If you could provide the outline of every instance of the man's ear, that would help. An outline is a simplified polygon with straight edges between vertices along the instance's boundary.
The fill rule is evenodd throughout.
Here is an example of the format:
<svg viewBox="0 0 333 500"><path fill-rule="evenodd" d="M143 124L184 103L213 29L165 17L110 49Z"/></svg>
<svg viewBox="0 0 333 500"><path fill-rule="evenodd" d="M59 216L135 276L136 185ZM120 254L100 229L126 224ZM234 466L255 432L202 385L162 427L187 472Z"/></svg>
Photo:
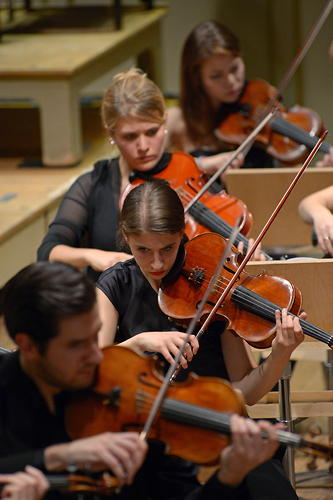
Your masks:
<svg viewBox="0 0 333 500"><path fill-rule="evenodd" d="M39 349L37 345L33 339L27 334L22 332L16 334L15 338L15 342L17 345L20 351L25 358L31 360L35 359L36 355L39 355Z"/></svg>

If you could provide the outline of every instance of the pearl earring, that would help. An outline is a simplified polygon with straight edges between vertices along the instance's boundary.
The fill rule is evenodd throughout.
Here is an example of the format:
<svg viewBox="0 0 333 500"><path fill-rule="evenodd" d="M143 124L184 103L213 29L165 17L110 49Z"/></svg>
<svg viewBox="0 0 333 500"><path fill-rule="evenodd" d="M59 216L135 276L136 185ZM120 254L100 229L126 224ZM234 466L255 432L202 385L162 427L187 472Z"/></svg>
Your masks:
<svg viewBox="0 0 333 500"><path fill-rule="evenodd" d="M164 129L164 134L167 134L168 132L168 130L166 129Z"/></svg>
<svg viewBox="0 0 333 500"><path fill-rule="evenodd" d="M115 141L114 140L110 140L110 144L113 145L115 144Z"/></svg>

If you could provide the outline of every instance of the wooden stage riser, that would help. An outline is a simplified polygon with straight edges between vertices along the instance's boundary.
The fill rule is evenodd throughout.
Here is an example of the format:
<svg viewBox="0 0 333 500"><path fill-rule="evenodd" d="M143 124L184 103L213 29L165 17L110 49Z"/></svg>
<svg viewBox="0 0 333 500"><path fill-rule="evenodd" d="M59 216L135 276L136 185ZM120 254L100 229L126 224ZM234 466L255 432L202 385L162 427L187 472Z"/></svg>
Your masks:
<svg viewBox="0 0 333 500"><path fill-rule="evenodd" d="M244 169L227 171L227 183L228 193L237 197L246 204L253 217L253 227L249 236L256 238L260 233L293 180L299 169L295 168L259 169ZM298 213L298 205L305 196L333 184L333 167L321 168L308 167L301 177L263 238L262 243L264 247L278 247L310 245L312 228L303 222Z"/></svg>
<svg viewBox="0 0 333 500"><path fill-rule="evenodd" d="M167 8L160 7L155 9L138 11L124 14L122 30L112 32L40 34L3 34L0 64L0 99L35 99L40 110L41 124L42 159L44 164L51 167L75 165L82 159L83 149L79 103L80 93L84 87L130 58L135 56L138 66L141 61L145 61L150 67L144 68L157 83L161 85L159 49L161 44L160 26L161 20L167 13Z"/></svg>
<svg viewBox="0 0 333 500"><path fill-rule="evenodd" d="M58 207L56 206L46 212L1 243L0 244L0 287L3 285L22 268L36 261L36 256L37 250L48 229L49 224L54 218Z"/></svg>
<svg viewBox="0 0 333 500"><path fill-rule="evenodd" d="M292 419L294 420L298 418L321 417L326 417L330 418L333 414L333 402L329 403L317 403L314 401L310 403L294 403L291 405ZM279 404L266 405L259 403L251 407L247 407L248 416L254 419L275 419L279 420L281 416Z"/></svg>

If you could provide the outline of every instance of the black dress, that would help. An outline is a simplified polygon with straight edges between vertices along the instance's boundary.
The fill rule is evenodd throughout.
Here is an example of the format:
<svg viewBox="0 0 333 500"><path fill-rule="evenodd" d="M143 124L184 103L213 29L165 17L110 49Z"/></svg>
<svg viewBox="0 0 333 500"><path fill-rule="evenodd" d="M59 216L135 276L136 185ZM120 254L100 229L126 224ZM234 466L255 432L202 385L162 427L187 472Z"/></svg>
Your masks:
<svg viewBox="0 0 333 500"><path fill-rule="evenodd" d="M103 273L97 282L96 286L103 291L117 310L119 315L118 328L115 341L120 343L137 334L148 331L169 331L173 329L179 329L175 323L171 322L159 307L156 293L142 273L135 260L131 259L117 264ZM228 499L230 494L241 500L265 500L298 499L296 494L284 472L280 461L274 458L266 462L249 473L239 489L227 488L228 492L219 491L220 484L214 476L203 489L194 489L189 498L196 500L209 500L217 498ZM209 376L217 376L221 378L228 379L221 346L220 336L224 329L224 322L215 322L210 324L200 342L200 349L190 364L188 369L180 371L185 378L188 371L195 371L198 375ZM172 494L173 488L178 484L184 484L184 476L181 465L184 465L186 471L188 462L180 461L174 471L174 475L163 476L165 465L169 471L174 459L170 457L166 460L161 455L157 449L155 464L159 463L161 469L156 471L155 477L163 477L166 481L162 488L163 492L170 490L165 500L175 498ZM189 468L187 478L192 481L198 470ZM181 474L178 480L177 474Z"/></svg>

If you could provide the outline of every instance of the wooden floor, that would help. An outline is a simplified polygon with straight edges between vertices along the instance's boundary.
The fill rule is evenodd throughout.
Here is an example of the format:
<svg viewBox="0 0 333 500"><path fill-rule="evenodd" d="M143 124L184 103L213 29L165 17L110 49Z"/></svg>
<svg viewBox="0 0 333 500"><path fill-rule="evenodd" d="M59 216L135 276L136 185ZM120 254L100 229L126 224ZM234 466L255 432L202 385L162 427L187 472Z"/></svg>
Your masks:
<svg viewBox="0 0 333 500"><path fill-rule="evenodd" d="M31 149L18 158L13 156L15 148L15 139L13 138L12 144L7 142L8 157L0 159L0 179L1 195L5 194L4 186L5 178L8 182L9 176L16 185L16 189L27 190L27 184L31 190L36 186L36 191L42 193L40 186L49 183L48 187L41 196L45 196L51 191L59 196L67 189L69 183L73 181L75 177L90 168L95 161L110 154L110 147L99 124L99 112L95 110L86 116L86 126L84 130L84 142L86 146L84 160L76 167L61 169L32 168L19 166L21 162L31 155L37 157L40 152L38 143L34 144L30 141L29 145ZM322 390L327 388L323 364L320 360L313 361L304 360L297 362L292 375L291 384L292 390ZM327 473L324 478L314 479L297 487L297 492L300 497L307 500L333 500L333 477ZM297 425L295 431L303 434L306 439L312 439L307 433L307 426L315 420L322 430L321 434L313 439L324 443L328 443L328 419L309 419ZM306 471L310 458L297 450L295 457L296 474ZM8 337L4 328L0 321L0 346L11 349L15 347ZM321 458L318 462L318 469L327 469L328 464ZM203 467L201 474L203 480L213 471ZM29 212L29 201L26 197L26 208ZM10 218L10 207L8 203L8 218ZM31 204L37 201L30 199ZM22 182L21 189L18 185ZM9 151L11 147L13 151Z"/></svg>

